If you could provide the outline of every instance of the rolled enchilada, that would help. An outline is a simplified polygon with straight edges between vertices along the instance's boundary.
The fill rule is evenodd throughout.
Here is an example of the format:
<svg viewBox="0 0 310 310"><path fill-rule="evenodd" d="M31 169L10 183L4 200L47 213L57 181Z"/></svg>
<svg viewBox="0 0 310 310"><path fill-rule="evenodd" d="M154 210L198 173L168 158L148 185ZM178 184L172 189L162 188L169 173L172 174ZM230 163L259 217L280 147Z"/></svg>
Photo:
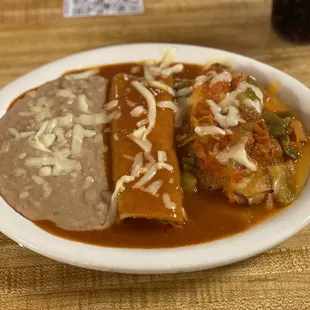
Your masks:
<svg viewBox="0 0 310 310"><path fill-rule="evenodd" d="M174 146L174 127L173 98L172 79L168 78L163 82L152 81L147 83L142 79L126 74L118 74L113 78L110 95L110 100L116 100L121 117L112 121L111 126L112 172L113 183L115 188L112 199L121 220L128 218L144 218L179 223L184 222L184 212L182 206L182 191L180 183L180 173Z"/></svg>

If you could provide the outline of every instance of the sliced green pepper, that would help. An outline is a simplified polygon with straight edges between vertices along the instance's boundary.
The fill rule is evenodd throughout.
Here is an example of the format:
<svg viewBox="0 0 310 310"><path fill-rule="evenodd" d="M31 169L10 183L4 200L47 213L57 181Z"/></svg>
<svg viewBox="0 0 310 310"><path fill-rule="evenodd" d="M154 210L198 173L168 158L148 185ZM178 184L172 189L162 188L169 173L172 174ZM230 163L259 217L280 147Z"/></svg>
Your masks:
<svg viewBox="0 0 310 310"><path fill-rule="evenodd" d="M280 164L273 166L268 167L272 182L272 186L276 199L283 205L287 205L295 199L296 185L294 167L293 163L286 163L284 164Z"/></svg>
<svg viewBox="0 0 310 310"><path fill-rule="evenodd" d="M300 152L291 144L290 139L288 135L280 137L280 143L282 147L285 154L290 157L294 159L296 159L300 158Z"/></svg>
<svg viewBox="0 0 310 310"><path fill-rule="evenodd" d="M280 117L276 114L265 109L263 113L263 117L265 120L270 133L273 137L278 138L282 136L285 136L289 134L289 127L286 121L285 121Z"/></svg>
<svg viewBox="0 0 310 310"><path fill-rule="evenodd" d="M197 181L196 177L192 174L188 172L186 172L182 174L182 180L181 178L182 183L182 187L185 192L192 192L196 190L197 186Z"/></svg>

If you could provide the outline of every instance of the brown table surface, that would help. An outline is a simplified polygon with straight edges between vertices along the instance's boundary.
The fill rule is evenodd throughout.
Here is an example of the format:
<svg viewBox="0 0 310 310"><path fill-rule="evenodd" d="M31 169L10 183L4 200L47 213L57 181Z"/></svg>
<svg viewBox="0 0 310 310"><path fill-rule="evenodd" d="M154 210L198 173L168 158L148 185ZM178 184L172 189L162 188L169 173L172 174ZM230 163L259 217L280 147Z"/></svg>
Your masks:
<svg viewBox="0 0 310 310"><path fill-rule="evenodd" d="M77 310L94 309L237 309L310 309L310 228L309 226L295 236L273 249L254 258L229 266L207 271L175 275L124 275L87 270L59 263L38 255L16 244L3 235L0 235L0 309L41 309ZM240 53L267 63L284 71L310 86L310 47L293 45L279 39L272 31L270 24L270 13L271 1L255 0L145 0L145 14L136 16L100 17L77 19L62 19L61 0L0 0L0 87L38 66L66 55L83 50L115 44L131 42L171 42L195 44L219 48Z"/></svg>

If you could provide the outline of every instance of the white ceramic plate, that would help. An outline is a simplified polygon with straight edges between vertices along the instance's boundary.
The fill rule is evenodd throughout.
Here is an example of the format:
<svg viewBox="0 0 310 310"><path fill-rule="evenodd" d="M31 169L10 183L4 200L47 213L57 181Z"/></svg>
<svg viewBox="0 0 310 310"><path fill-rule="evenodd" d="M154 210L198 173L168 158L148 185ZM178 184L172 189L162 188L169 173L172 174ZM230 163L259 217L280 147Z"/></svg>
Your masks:
<svg viewBox="0 0 310 310"><path fill-rule="evenodd" d="M22 245L38 253L62 262L93 269L129 273L172 273L205 269L221 266L248 258L264 251L276 245L299 231L310 222L310 190L309 181L300 196L292 205L279 214L249 230L224 239L208 243L191 246L167 249L135 249L100 247L66 240L52 235L42 230L16 212L0 198L0 231ZM258 78L261 83L266 85L276 81L281 83L280 98L301 112L307 125L310 127L310 107L308 103L310 96L310 90L299 82L282 72L264 64L242 56L227 52L203 47L172 44L135 44L107 47L80 53L61 59L41 67L23 76L7 86L0 91L0 111L2 115L11 102L21 94L46 82L60 77L62 73L71 70L106 64L135 61L140 61L148 58L161 59L163 49L172 46L177 48L176 61L202 64L212 59L227 61L239 69Z"/></svg>

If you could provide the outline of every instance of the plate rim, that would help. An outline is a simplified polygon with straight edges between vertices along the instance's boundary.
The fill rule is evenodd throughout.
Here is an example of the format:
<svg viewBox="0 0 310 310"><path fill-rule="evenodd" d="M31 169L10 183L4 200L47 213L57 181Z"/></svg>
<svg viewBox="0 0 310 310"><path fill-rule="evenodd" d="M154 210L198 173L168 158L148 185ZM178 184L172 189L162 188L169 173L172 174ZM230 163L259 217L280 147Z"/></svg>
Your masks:
<svg viewBox="0 0 310 310"><path fill-rule="evenodd" d="M114 248L85 244L64 239L45 232L36 226L30 221L20 215L4 202L7 210L6 217L0 217L0 231L11 239L35 252L58 261L81 267L92 269L125 273L155 274L160 273L173 273L203 270L226 265L249 258L275 246L299 231L310 223L310 207L307 213L305 207L310 198L309 178L305 186L308 190L304 189L294 203L277 214L245 231L222 239L200 244L174 248L156 249L146 249ZM123 50L156 49L158 54L162 48L175 47L179 50L189 50L221 55L225 58L234 59L233 64L237 61L254 64L254 71L258 67L282 78L287 81L284 86L295 85L300 93L305 96L310 95L310 90L296 79L277 69L256 60L234 53L217 49L194 45L167 43L139 43L137 44L123 44L103 47L85 51L64 57L44 65L25 74L0 90L0 102L10 102L21 94L17 94L12 98L16 89L22 89L20 86L22 82L25 88L36 78L41 78L41 74L46 72L48 77L54 74L53 67L62 66L67 62L74 61L97 54L106 53L116 50ZM15 221L23 228L20 232L9 220ZM31 230L29 237L24 235L23 230ZM287 219L293 220L294 225L287 225ZM227 251L238 248L239 252ZM272 236L262 241L261 237ZM145 59L150 57L140 57L140 61ZM88 66L81 66L75 69L90 67ZM0 207L4 200L0 198ZM308 110L301 105L300 109ZM108 62L102 61L102 66ZM280 234L276 228L281 228ZM68 70L63 70L59 74Z"/></svg>

